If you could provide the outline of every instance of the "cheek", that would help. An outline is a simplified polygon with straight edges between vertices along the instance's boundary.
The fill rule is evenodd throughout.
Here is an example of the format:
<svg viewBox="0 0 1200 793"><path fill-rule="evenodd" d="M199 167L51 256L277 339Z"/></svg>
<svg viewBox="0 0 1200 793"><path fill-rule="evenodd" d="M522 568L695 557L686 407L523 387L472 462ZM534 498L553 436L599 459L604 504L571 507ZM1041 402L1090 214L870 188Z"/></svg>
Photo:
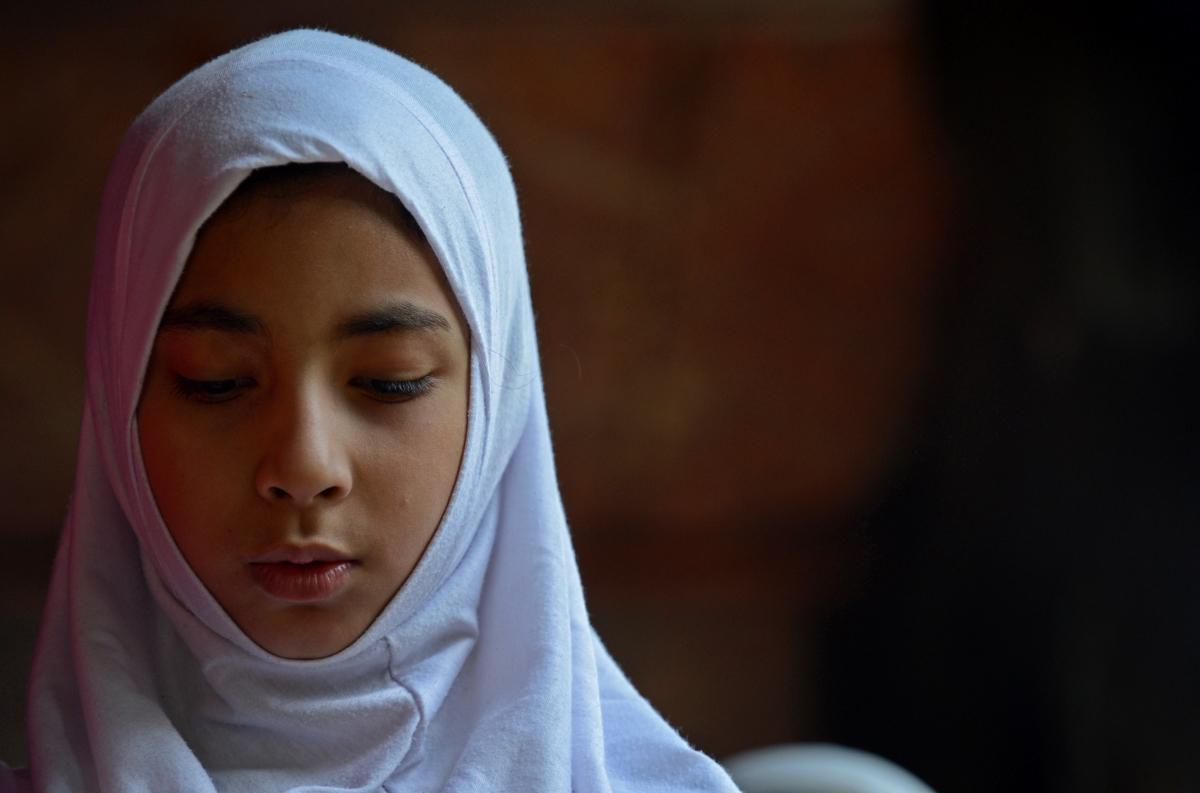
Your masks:
<svg viewBox="0 0 1200 793"><path fill-rule="evenodd" d="M411 412L404 423L384 432L375 431L365 435L359 449L355 487L361 505L372 513L367 522L376 528L382 556L398 588L415 566L440 522L456 483L464 448L466 431L466 396L463 390L452 393L443 392Z"/></svg>
<svg viewBox="0 0 1200 793"><path fill-rule="evenodd" d="M144 465L154 499L169 531L187 560L201 577L228 555L227 547L233 535L229 528L235 524L238 503L238 467L231 464L230 453L205 442L206 434L190 426L186 416L179 416L161 401L147 395L138 411L138 433Z"/></svg>

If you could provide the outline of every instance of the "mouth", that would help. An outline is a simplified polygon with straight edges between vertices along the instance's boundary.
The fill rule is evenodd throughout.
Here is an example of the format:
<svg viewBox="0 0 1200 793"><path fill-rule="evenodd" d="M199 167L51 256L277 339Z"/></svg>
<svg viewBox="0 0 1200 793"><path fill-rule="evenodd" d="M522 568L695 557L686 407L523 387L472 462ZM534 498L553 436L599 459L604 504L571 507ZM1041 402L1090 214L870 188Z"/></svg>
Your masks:
<svg viewBox="0 0 1200 793"><path fill-rule="evenodd" d="M321 545L301 546L287 545L278 547L251 560L249 564L251 576L257 586L267 594L284 601L296 603L312 603L332 597L346 586L357 560L335 549Z"/></svg>

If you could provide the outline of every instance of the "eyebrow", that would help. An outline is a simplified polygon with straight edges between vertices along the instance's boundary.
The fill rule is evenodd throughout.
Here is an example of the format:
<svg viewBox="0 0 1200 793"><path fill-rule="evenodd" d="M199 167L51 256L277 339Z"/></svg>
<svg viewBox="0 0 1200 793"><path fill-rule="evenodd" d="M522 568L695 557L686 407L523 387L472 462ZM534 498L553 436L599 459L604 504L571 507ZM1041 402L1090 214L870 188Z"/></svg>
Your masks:
<svg viewBox="0 0 1200 793"><path fill-rule="evenodd" d="M407 301L402 301L356 315L339 324L335 334L336 338L343 339L379 334L410 331L451 331L451 325L445 317L438 313L415 305Z"/></svg>
<svg viewBox="0 0 1200 793"><path fill-rule="evenodd" d="M204 302L177 309L168 309L159 324L159 331L179 329L186 330L214 330L229 333L251 335L266 335L266 324L257 317L242 313L217 303Z"/></svg>

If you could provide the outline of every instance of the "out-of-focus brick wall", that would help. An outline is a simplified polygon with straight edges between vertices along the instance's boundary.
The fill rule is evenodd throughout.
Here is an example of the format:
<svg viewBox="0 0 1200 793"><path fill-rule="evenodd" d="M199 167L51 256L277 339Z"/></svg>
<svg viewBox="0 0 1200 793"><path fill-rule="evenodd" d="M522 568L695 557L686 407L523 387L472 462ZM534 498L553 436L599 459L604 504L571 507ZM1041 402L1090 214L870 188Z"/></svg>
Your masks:
<svg viewBox="0 0 1200 793"><path fill-rule="evenodd" d="M60 22L43 15L0 41L0 474L13 493L0 520L0 536L53 537L69 493L82 387L83 330L91 239L105 170L124 128L147 102L186 70L252 37L299 24L319 24L370 38L429 67L458 89L488 124L510 159L520 198L560 477L595 620L614 653L647 695L701 747L717 753L820 733L812 698L820 640L812 621L846 592L860 570L851 521L896 450L925 355L926 307L936 280L945 191L901 9L894 4L709 6L700 11L660 4L652 15L627 7L531 6L507 15L462 4L451 11L362 4L348 10L313 4L200 5L183 10L160 3ZM0 715L14 725L12 694Z"/></svg>

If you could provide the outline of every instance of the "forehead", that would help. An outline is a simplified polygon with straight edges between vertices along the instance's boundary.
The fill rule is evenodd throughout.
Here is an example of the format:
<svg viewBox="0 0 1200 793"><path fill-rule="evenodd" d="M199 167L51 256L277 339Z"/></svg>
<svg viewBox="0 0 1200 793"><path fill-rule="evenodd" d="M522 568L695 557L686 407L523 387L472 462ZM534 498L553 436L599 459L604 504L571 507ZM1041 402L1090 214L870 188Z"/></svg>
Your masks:
<svg viewBox="0 0 1200 793"><path fill-rule="evenodd" d="M424 234L411 214L397 196L381 188L343 162L316 162L312 163L292 163L256 169L248 175L222 204L213 217L236 215L250 204L264 201L274 208L277 215L283 216L293 202L302 199L340 198L359 201L395 223L405 234L417 241L424 241Z"/></svg>
<svg viewBox="0 0 1200 793"><path fill-rule="evenodd" d="M235 193L202 228L170 305L172 310L196 302L219 303L263 317L267 322L318 322L334 313L359 310L374 302L403 300L440 306L452 303L442 270L428 245L409 229L386 193L350 171L303 183L259 185Z"/></svg>

